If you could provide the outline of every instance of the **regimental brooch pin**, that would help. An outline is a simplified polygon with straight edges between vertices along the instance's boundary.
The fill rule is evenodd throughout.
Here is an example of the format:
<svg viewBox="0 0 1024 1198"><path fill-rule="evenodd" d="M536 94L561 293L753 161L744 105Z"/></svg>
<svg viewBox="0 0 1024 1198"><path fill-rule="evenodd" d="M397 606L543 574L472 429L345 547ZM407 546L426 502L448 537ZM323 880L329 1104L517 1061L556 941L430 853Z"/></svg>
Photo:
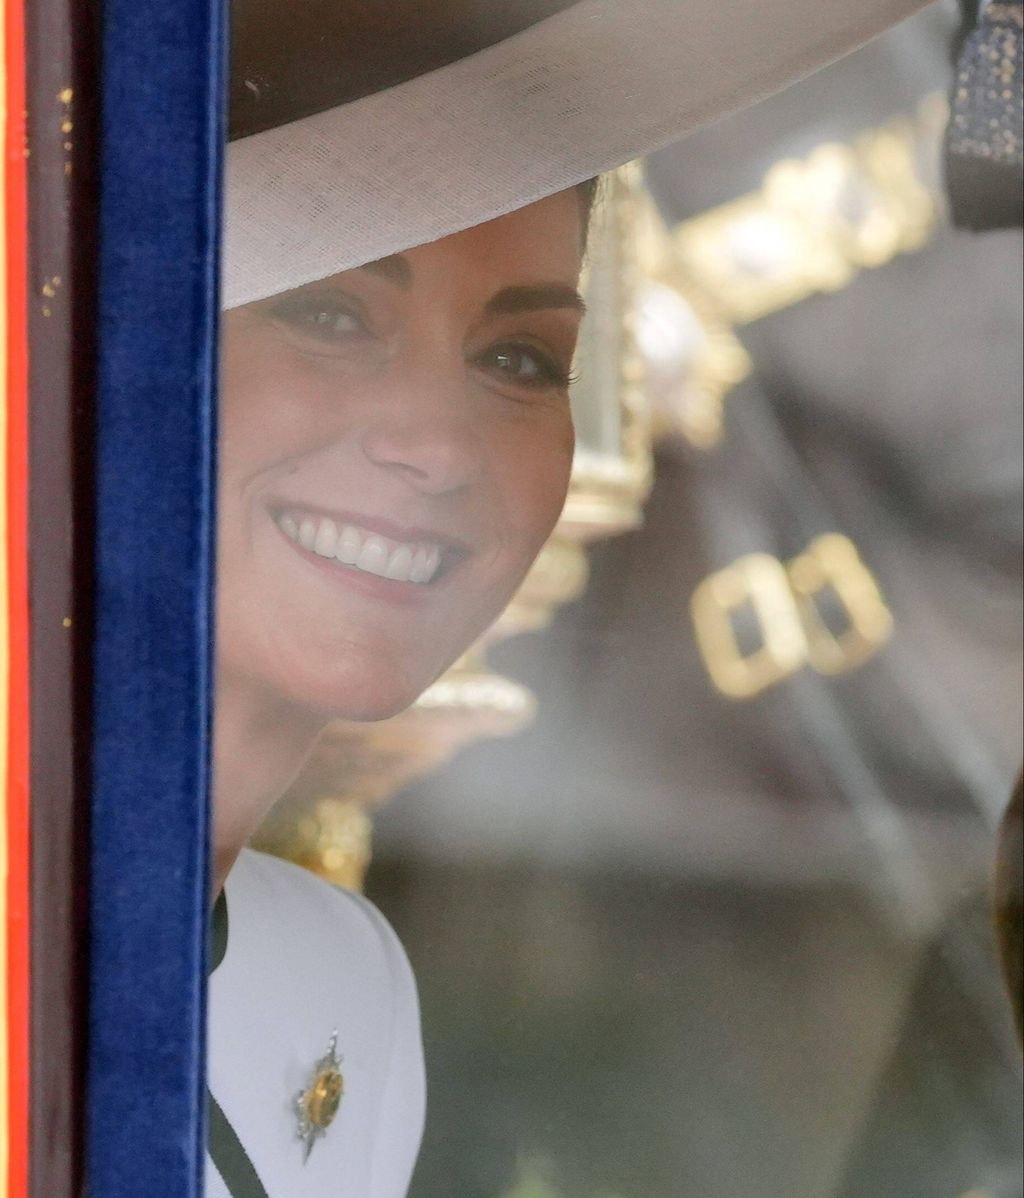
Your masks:
<svg viewBox="0 0 1024 1198"><path fill-rule="evenodd" d="M317 1140L324 1136L339 1110L344 1093L344 1080L340 1067L342 1059L337 1054L338 1033L335 1029L331 1036L327 1052L316 1062L310 1086L295 1097L294 1106L297 1118L297 1137L304 1142L303 1164L307 1162Z"/></svg>

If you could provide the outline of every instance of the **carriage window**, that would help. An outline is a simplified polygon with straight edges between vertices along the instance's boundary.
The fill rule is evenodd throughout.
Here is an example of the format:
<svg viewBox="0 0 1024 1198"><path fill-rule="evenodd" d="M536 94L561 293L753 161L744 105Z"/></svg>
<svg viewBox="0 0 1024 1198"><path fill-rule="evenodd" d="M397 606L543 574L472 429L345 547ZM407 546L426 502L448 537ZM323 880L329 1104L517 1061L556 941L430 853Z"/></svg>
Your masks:
<svg viewBox="0 0 1024 1198"><path fill-rule="evenodd" d="M1020 759L1021 578L1020 232L970 238L953 230L939 162L948 114L950 14L933 10L810 80L647 157L450 230L431 220L432 188L403 201L404 238L366 207L331 210L331 172L360 187L381 147L357 123L423 63L351 96L308 95L301 71L275 91L272 48L243 21L236 37L228 172L221 387L214 829L216 895L209 1059L211 1193L236 1194L238 1170L254 1172L270 1196L341 1174L384 1196L464 1198L811 1198L1012 1198L1020 1189L1021 1060L998 954L1013 912L992 916L996 838Z"/></svg>

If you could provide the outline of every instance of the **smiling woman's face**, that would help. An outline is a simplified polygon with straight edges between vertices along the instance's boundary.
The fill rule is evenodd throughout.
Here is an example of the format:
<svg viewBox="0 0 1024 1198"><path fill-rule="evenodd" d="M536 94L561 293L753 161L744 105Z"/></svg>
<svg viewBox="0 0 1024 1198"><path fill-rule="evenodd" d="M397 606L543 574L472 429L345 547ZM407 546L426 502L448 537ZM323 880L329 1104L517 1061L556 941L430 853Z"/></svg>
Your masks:
<svg viewBox="0 0 1024 1198"><path fill-rule="evenodd" d="M403 709L488 627L508 601L560 515L574 449L567 381L579 324L580 203L569 191L455 236L228 313L224 324L219 499L218 666L222 680L233 679L328 716L376 720Z"/></svg>

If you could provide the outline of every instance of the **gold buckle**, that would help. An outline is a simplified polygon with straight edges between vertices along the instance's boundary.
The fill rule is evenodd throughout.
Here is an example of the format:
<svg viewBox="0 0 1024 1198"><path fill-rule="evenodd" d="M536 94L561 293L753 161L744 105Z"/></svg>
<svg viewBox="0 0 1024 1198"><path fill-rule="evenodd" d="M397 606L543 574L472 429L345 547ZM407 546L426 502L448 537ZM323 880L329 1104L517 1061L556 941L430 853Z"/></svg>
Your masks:
<svg viewBox="0 0 1024 1198"><path fill-rule="evenodd" d="M830 533L815 538L802 553L788 563L787 572L806 636L807 660L821 674L836 675L852 670L871 658L887 640L892 630L893 619L873 575L863 562L854 544L842 534ZM843 607L849 624L839 635L832 632L822 614L819 596L829 586Z"/></svg>
<svg viewBox="0 0 1024 1198"><path fill-rule="evenodd" d="M755 553L743 557L701 581L691 597L691 609L698 646L713 682L722 693L734 698L750 698L799 669L807 661L808 646L785 566L769 554ZM761 636L761 647L744 656L733 620L733 614L748 603L757 618Z"/></svg>

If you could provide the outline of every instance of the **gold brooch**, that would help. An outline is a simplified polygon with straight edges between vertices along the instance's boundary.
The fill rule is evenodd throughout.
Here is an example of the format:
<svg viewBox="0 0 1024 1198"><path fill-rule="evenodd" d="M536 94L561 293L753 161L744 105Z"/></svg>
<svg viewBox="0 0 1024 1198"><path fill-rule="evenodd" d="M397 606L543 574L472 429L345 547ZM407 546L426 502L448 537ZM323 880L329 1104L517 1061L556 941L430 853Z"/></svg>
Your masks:
<svg viewBox="0 0 1024 1198"><path fill-rule="evenodd" d="M323 1136L339 1111L344 1091L344 1079L340 1069L341 1059L337 1054L338 1032L334 1031L331 1036L326 1054L316 1062L312 1079L308 1088L297 1095L294 1101L294 1107L297 1117L297 1135L304 1143L303 1164L308 1160L317 1139Z"/></svg>

